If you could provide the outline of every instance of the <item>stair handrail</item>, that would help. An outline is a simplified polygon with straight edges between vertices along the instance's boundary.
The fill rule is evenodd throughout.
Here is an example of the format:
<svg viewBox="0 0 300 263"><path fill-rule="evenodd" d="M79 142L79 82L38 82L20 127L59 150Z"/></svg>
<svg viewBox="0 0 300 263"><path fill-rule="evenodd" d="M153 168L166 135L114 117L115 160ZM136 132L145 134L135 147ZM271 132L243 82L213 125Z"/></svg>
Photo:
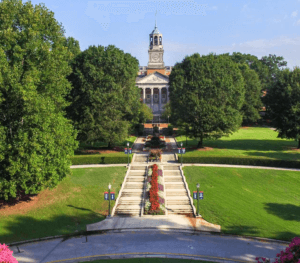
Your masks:
<svg viewBox="0 0 300 263"><path fill-rule="evenodd" d="M146 166L146 170L144 184L143 195L142 200L142 204L140 217L144 216L144 212L145 202L146 201L145 198L146 191L147 187L148 179L147 181L148 177L148 166Z"/></svg>
<svg viewBox="0 0 300 263"><path fill-rule="evenodd" d="M181 166L179 166L179 170L180 168L181 175L183 179L186 190L188 194L188 197L190 201L191 206L192 206L194 217L197 217L196 213L196 209L193 203L193 201L191 197L190 190L189 190L187 182L186 182L184 174Z"/></svg>
<svg viewBox="0 0 300 263"><path fill-rule="evenodd" d="M118 196L116 200L115 204L112 210L111 217L113 217L115 213L116 207L118 206L119 200L122 194L122 192L125 186L129 172L131 171L131 164L130 164L127 171L123 181L122 184L121 189L119 191Z"/></svg>

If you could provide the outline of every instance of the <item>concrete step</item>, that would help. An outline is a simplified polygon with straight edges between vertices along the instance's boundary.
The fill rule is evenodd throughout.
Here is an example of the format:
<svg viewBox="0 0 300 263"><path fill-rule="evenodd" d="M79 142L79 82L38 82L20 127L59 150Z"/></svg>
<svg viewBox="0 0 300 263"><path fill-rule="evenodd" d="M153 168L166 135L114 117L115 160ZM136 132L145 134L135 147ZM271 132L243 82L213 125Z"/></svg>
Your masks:
<svg viewBox="0 0 300 263"><path fill-rule="evenodd" d="M179 171L173 170L164 170L164 175L168 176L177 175L181 175L180 171L178 170Z"/></svg>
<svg viewBox="0 0 300 263"><path fill-rule="evenodd" d="M184 205L190 205L190 201L188 200L183 200L185 201L181 200L180 201L178 200L167 200L169 199L166 200L167 206L172 205L181 205L179 206Z"/></svg>
<svg viewBox="0 0 300 263"><path fill-rule="evenodd" d="M141 206L142 205L142 201L140 200L138 201L122 201L124 202L120 201L118 205L122 205L126 206L137 205Z"/></svg>
<svg viewBox="0 0 300 263"><path fill-rule="evenodd" d="M170 197L171 196L178 196L182 197L183 196L187 196L187 193L184 191L166 191L166 198Z"/></svg>
<svg viewBox="0 0 300 263"><path fill-rule="evenodd" d="M131 187L138 188L143 188L144 184L143 182L126 182L125 184L125 188L133 188Z"/></svg>
<svg viewBox="0 0 300 263"><path fill-rule="evenodd" d="M167 199L167 201L173 201L174 200L179 201L184 200L182 201L187 200L189 200L188 196L186 195L182 196L169 196Z"/></svg>
<svg viewBox="0 0 300 263"><path fill-rule="evenodd" d="M165 184L165 189L185 189L184 185L171 185L173 184L169 185Z"/></svg>
<svg viewBox="0 0 300 263"><path fill-rule="evenodd" d="M130 197L121 197L119 200L119 201L128 200L128 201L135 200L133 201L138 200L142 200L142 197L139 197L134 196Z"/></svg>
<svg viewBox="0 0 300 263"><path fill-rule="evenodd" d="M139 198L143 198L143 194L138 193L138 194L127 192L126 193L122 193L121 197L120 198L120 199L126 197Z"/></svg>
<svg viewBox="0 0 300 263"><path fill-rule="evenodd" d="M178 167L179 166L165 166L163 167L164 171L173 170L180 171Z"/></svg>
<svg viewBox="0 0 300 263"><path fill-rule="evenodd" d="M183 179L181 178L174 178L168 179L170 178L164 178L164 182L168 184L169 183L177 183L175 182L182 183L183 181Z"/></svg>
<svg viewBox="0 0 300 263"><path fill-rule="evenodd" d="M181 210L187 210L192 209L191 205L169 205L168 203L167 208L168 209L172 209L172 210L176 209Z"/></svg>
<svg viewBox="0 0 300 263"><path fill-rule="evenodd" d="M135 190L124 188L123 189L122 193L137 193L142 194L143 193L143 189L135 189Z"/></svg>
<svg viewBox="0 0 300 263"><path fill-rule="evenodd" d="M131 166L130 169L130 171L137 170L142 171L146 171L146 166ZM136 156L139 157L144 157L142 156Z"/></svg>
<svg viewBox="0 0 300 263"><path fill-rule="evenodd" d="M172 193L179 193L177 194L182 193L187 194L186 189L165 189L166 194L174 192Z"/></svg>
<svg viewBox="0 0 300 263"><path fill-rule="evenodd" d="M126 182L128 183L129 182L144 182L145 181L145 177L141 177L135 178L129 177L131 178L127 178Z"/></svg>
<svg viewBox="0 0 300 263"><path fill-rule="evenodd" d="M139 205L134 204L136 205L129 205L119 204L117 207L118 210L125 210L123 209L128 210L137 210L141 209L141 206Z"/></svg>
<svg viewBox="0 0 300 263"><path fill-rule="evenodd" d="M130 171L128 175L128 177L145 176L145 172L143 171Z"/></svg>

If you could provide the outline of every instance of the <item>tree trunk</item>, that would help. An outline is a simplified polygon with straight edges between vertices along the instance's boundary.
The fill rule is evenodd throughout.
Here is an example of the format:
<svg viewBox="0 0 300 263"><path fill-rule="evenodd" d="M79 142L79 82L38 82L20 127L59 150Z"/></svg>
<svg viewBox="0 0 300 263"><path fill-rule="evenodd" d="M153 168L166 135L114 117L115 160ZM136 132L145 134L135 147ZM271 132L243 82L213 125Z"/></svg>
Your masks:
<svg viewBox="0 0 300 263"><path fill-rule="evenodd" d="M299 136L298 143L298 149L300 149L300 138Z"/></svg>
<svg viewBox="0 0 300 263"><path fill-rule="evenodd" d="M198 143L197 147L199 148L203 148L203 133L201 133L199 142Z"/></svg>
<svg viewBox="0 0 300 263"><path fill-rule="evenodd" d="M112 146L111 142L108 143L108 148L110 149Z"/></svg>

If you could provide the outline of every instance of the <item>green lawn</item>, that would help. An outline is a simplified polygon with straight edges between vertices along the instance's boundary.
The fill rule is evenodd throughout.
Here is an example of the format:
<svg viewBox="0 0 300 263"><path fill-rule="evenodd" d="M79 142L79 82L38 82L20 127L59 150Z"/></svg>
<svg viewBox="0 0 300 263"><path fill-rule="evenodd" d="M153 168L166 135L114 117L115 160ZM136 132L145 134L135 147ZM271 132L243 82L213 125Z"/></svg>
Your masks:
<svg viewBox="0 0 300 263"><path fill-rule="evenodd" d="M228 137L224 137L218 140L204 140L204 146L213 148L213 150L205 151L200 151L189 148L197 146L198 141L190 138L187 141L188 144L185 156L201 156L212 157L216 156L227 157L244 157L263 158L287 160L291 160L300 161L300 151L296 151L297 141L277 138L278 133L268 128L257 128L252 127L245 129L241 129ZM184 147L186 144L186 136L178 136L176 139L178 143L183 142Z"/></svg>
<svg viewBox="0 0 300 263"><path fill-rule="evenodd" d="M204 261L188 259L181 259L163 258L129 258L127 259L106 259L102 260L88 261L82 263L86 263L88 262L99 263L106 263L110 262L117 263L122 262L122 263L126 262L138 263L180 263L190 263L194 262L203 263L215 263L211 261Z"/></svg>
<svg viewBox="0 0 300 263"><path fill-rule="evenodd" d="M300 172L271 170L235 168L200 167L191 166L183 168L184 172L191 194L197 190L196 184L200 182L200 191L204 191L204 199L199 201L200 213L205 220L211 223L221 225L221 230L223 233L271 238L281 240L291 241L294 236L300 236L300 197L299 193L300 185ZM197 200L194 200L194 204L197 209Z"/></svg>
<svg viewBox="0 0 300 263"><path fill-rule="evenodd" d="M20 241L43 237L73 233L76 231L86 231L86 224L98 222L105 219L108 209L108 201L104 201L104 192L108 190L108 183L112 185L111 191L116 192L116 199L127 169L124 167L110 167L105 168L72 169L73 175L67 177L53 190L47 190L38 195L41 203L37 202L30 211L22 210L12 215L5 215L1 210L0 219L0 240L5 243ZM113 206L115 201L111 201Z"/></svg>

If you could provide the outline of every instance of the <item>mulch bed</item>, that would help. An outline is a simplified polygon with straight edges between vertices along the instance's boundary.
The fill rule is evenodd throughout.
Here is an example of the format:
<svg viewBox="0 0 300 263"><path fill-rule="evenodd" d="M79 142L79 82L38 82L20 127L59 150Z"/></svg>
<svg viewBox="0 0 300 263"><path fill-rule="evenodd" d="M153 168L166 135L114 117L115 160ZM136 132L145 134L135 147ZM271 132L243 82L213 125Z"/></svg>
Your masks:
<svg viewBox="0 0 300 263"><path fill-rule="evenodd" d="M188 149L192 150L205 151L209 151L214 149L215 148L207 147L200 148L196 147L192 147Z"/></svg>

